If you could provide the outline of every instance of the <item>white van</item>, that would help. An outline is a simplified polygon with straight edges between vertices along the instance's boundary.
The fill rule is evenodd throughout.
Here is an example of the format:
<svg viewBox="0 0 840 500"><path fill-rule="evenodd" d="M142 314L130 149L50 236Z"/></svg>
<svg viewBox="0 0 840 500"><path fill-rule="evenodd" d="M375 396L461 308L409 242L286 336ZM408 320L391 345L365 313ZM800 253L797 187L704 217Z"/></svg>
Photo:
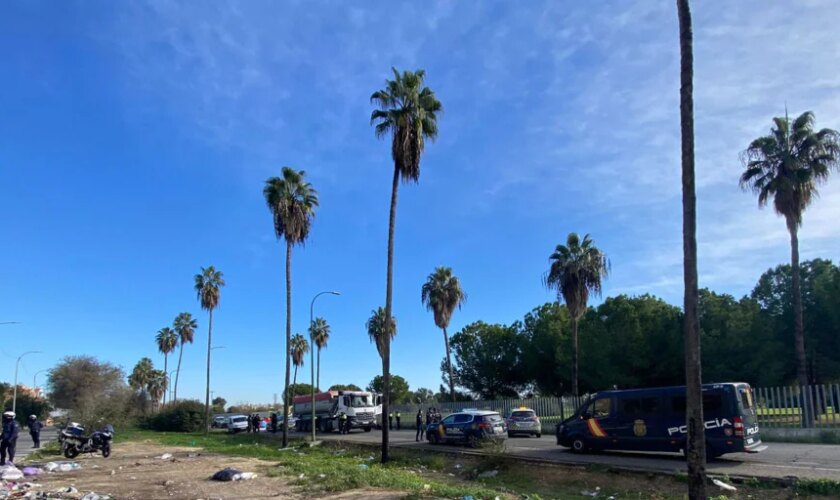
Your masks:
<svg viewBox="0 0 840 500"><path fill-rule="evenodd" d="M242 431L246 431L248 427L248 417L244 415L233 415L228 418L227 428L229 433L236 433Z"/></svg>

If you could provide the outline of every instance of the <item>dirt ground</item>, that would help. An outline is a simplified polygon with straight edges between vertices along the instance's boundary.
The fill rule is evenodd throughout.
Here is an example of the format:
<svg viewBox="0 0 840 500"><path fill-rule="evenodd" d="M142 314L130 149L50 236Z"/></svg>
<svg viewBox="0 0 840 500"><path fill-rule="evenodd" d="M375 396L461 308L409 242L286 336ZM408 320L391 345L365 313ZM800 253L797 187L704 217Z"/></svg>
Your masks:
<svg viewBox="0 0 840 500"><path fill-rule="evenodd" d="M300 494L282 478L266 477L262 472L274 464L255 459L206 454L195 448L166 447L148 443L122 443L116 445L110 458L104 458L100 455L78 457L77 461L81 466L80 470L65 472L41 473L35 482L42 484L36 491L52 492L60 488L75 487L79 492L75 495L56 495L55 498L78 498L91 491L117 499L167 500L180 499L254 499L277 498L289 499L312 498L312 494ZM330 498L353 499L376 499L381 500L403 498L405 493L373 490L355 490L338 494L329 494ZM227 482L213 481L209 479L215 472L226 467L231 467L244 472L256 472L259 476L250 480ZM171 453L173 457L166 460L158 458L164 453ZM55 457L56 462L63 457Z"/></svg>

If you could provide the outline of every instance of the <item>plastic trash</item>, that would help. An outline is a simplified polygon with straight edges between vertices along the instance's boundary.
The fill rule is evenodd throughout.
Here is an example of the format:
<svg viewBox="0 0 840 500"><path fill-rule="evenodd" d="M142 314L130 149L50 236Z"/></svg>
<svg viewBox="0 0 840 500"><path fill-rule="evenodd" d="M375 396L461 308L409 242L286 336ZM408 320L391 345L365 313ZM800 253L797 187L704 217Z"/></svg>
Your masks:
<svg viewBox="0 0 840 500"><path fill-rule="evenodd" d="M600 487L596 487L593 491L581 491L581 495L590 497L594 497L593 498L598 496L600 492Z"/></svg>
<svg viewBox="0 0 840 500"><path fill-rule="evenodd" d="M38 469L34 467L25 467L21 470L25 477L26 476L33 476L37 475L41 472L40 469Z"/></svg>
<svg viewBox="0 0 840 500"><path fill-rule="evenodd" d="M10 466L3 470L0 476L4 480L18 480L23 478L24 474L20 470L13 466Z"/></svg>
<svg viewBox="0 0 840 500"><path fill-rule="evenodd" d="M486 471L481 473L476 477L481 478L490 478L494 477L498 474L498 470L492 470L490 471Z"/></svg>
<svg viewBox="0 0 840 500"><path fill-rule="evenodd" d="M297 478L301 480L305 478L305 474L303 473L301 473Z"/></svg>
<svg viewBox="0 0 840 500"><path fill-rule="evenodd" d="M43 470L47 471L48 472L53 472L57 470L58 468L58 464L54 462L49 462L43 466Z"/></svg>
<svg viewBox="0 0 840 500"><path fill-rule="evenodd" d="M462 465L458 463L457 462L454 466L455 469L459 469L462 468Z"/></svg>
<svg viewBox="0 0 840 500"><path fill-rule="evenodd" d="M320 479L324 479L326 476L325 474L321 473L322 474L318 474L318 478Z"/></svg>
<svg viewBox="0 0 840 500"><path fill-rule="evenodd" d="M729 491L736 491L737 489L736 487L723 482L717 479L713 479L713 484L714 484L724 490Z"/></svg>
<svg viewBox="0 0 840 500"><path fill-rule="evenodd" d="M63 462L58 464L58 471L62 472L66 472L81 469L81 467L78 463L74 462Z"/></svg>
<svg viewBox="0 0 840 500"><path fill-rule="evenodd" d="M94 492L89 492L80 499L83 500L102 500L101 496Z"/></svg>
<svg viewBox="0 0 840 500"><path fill-rule="evenodd" d="M173 457L174 456L170 453L165 453L158 457L156 457L162 460L167 460Z"/></svg>
<svg viewBox="0 0 840 500"><path fill-rule="evenodd" d="M363 470L367 470L369 468L367 464L359 464L359 468Z"/></svg>
<svg viewBox="0 0 840 500"><path fill-rule="evenodd" d="M462 500L474 500L474 497L471 495L466 495L462 497Z"/></svg>
<svg viewBox="0 0 840 500"><path fill-rule="evenodd" d="M233 481L236 476L242 474L242 472L238 470L231 468L226 468L216 472L211 478L212 480L221 481Z"/></svg>
<svg viewBox="0 0 840 500"><path fill-rule="evenodd" d="M242 472L242 473L235 475L234 478L235 481L244 480L248 480L253 479L257 477L257 474L252 472Z"/></svg>

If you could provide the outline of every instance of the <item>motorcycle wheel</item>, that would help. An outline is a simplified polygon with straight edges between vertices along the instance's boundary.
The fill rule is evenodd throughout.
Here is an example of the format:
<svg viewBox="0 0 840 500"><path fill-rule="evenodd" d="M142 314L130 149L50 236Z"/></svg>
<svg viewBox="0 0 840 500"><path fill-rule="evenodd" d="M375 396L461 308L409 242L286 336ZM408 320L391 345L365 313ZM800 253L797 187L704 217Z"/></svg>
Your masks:
<svg viewBox="0 0 840 500"><path fill-rule="evenodd" d="M71 445L69 446L65 446L64 451L64 456L69 459L73 459L77 457L78 456L80 452L78 448L75 446Z"/></svg>
<svg viewBox="0 0 840 500"><path fill-rule="evenodd" d="M102 450L102 454L104 458L108 458L109 457L111 453L111 449L110 445L107 445L107 444L103 446Z"/></svg>

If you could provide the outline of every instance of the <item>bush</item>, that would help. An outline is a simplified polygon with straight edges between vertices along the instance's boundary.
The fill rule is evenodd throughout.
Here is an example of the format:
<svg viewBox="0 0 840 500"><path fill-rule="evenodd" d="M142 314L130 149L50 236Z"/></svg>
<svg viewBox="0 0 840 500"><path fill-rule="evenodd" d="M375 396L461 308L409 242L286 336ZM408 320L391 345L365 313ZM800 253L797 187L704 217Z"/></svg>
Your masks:
<svg viewBox="0 0 840 500"><path fill-rule="evenodd" d="M152 430L170 432L198 432L204 429L204 425L205 405L195 400L181 400L168 407L157 414L147 418L145 421L145 427Z"/></svg>

